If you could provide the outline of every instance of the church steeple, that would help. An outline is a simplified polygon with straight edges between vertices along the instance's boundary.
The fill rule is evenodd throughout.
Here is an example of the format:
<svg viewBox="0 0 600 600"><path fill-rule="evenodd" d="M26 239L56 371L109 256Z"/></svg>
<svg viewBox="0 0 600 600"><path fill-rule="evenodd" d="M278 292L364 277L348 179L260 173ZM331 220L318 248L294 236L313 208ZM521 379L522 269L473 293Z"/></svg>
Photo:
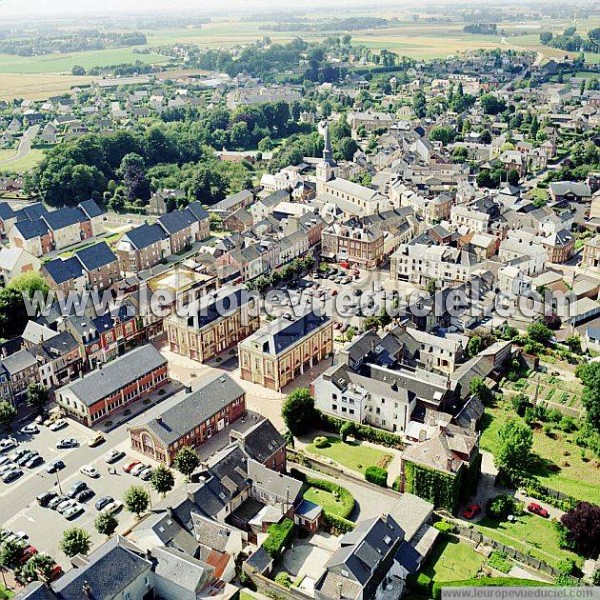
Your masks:
<svg viewBox="0 0 600 600"><path fill-rule="evenodd" d="M336 165L335 161L333 157L333 152L331 146L330 138L329 133L329 124L327 120L324 127L324 140L323 161L332 166L332 167Z"/></svg>
<svg viewBox="0 0 600 600"><path fill-rule="evenodd" d="M325 192L327 182L335 178L337 164L333 157L333 153L329 135L329 125L327 121L322 129L324 137L324 148L322 161L319 162L316 167L316 180L317 194L320 195Z"/></svg>

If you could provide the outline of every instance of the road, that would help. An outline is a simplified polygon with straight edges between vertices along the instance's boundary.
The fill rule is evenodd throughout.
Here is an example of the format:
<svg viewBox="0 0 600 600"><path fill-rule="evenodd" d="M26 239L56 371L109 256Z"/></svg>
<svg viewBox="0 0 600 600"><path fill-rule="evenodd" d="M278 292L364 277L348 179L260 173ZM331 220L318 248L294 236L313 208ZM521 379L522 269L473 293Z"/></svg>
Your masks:
<svg viewBox="0 0 600 600"><path fill-rule="evenodd" d="M39 125L35 125L28 128L24 133L19 144L16 154L13 156L0 162L0 168L6 167L10 167L10 165L26 157L31 150L33 142L39 130Z"/></svg>

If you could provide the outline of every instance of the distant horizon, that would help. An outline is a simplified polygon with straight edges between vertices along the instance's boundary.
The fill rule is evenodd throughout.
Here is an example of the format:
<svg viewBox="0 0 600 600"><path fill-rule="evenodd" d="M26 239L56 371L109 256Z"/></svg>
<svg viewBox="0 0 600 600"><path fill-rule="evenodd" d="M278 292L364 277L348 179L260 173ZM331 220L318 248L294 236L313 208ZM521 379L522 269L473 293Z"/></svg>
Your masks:
<svg viewBox="0 0 600 600"><path fill-rule="evenodd" d="M105 0L100 4L78 0L0 0L0 18L16 18L29 16L63 18L72 18L81 15L97 17L149 15L170 12L175 16L176 11L203 14L212 12L219 15L231 12L248 12L265 10L276 6L283 12L291 12L299 7L293 2L287 5L278 0L207 0L200 2L196 0L127 0ZM333 0L327 6L341 4L355 8L363 8L373 11L382 6L424 10L424 6L415 0L378 0L376 6L366 0ZM488 1L484 0L473 5L496 5L519 4L518 0L498 0ZM454 3L464 5L463 0L434 0L426 5L429 8L438 4L443 7ZM308 0L301 5L303 9L315 7L325 8L320 0ZM522 4L536 4L542 0L527 0Z"/></svg>

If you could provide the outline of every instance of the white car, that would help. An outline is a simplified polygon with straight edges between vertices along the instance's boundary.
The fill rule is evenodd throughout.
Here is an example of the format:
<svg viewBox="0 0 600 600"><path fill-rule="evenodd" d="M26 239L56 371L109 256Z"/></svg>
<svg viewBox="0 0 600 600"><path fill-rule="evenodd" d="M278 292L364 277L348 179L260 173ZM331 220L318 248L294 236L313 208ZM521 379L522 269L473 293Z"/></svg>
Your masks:
<svg viewBox="0 0 600 600"><path fill-rule="evenodd" d="M144 463L139 463L141 464L136 465L130 472L133 476L138 477L142 472L143 471L148 468L148 466L143 464Z"/></svg>
<svg viewBox="0 0 600 600"><path fill-rule="evenodd" d="M123 507L123 502L119 500L115 500L104 507L101 511L103 513L111 515L116 513L120 511Z"/></svg>
<svg viewBox="0 0 600 600"><path fill-rule="evenodd" d="M92 478L96 478L100 477L100 472L94 467L89 465L85 465L80 468L80 472Z"/></svg>
<svg viewBox="0 0 600 600"><path fill-rule="evenodd" d="M26 541L29 537L24 531L17 531L19 532L9 533L5 538L3 541L6 542L23 541L22 542Z"/></svg>
<svg viewBox="0 0 600 600"><path fill-rule="evenodd" d="M0 467L0 477L1 477L8 473L9 471L17 469L16 465L11 462L10 462Z"/></svg>
<svg viewBox="0 0 600 600"><path fill-rule="evenodd" d="M62 513L64 517L68 520L72 520L76 518L80 515L85 511L84 507L81 504L77 503L74 505L69 507Z"/></svg>
<svg viewBox="0 0 600 600"><path fill-rule="evenodd" d="M0 458L0 466L3 466L8 464L12 462L11 458L8 456L4 456Z"/></svg>
<svg viewBox="0 0 600 600"><path fill-rule="evenodd" d="M116 462L126 455L125 454L125 453L121 451L114 449L104 455L104 461L109 464Z"/></svg>
<svg viewBox="0 0 600 600"><path fill-rule="evenodd" d="M27 425L20 429L20 433L25 434L35 434L39 433L39 427L34 423Z"/></svg>
<svg viewBox="0 0 600 600"><path fill-rule="evenodd" d="M69 424L63 419L58 419L49 425L49 429L52 431L57 431L67 426Z"/></svg>
<svg viewBox="0 0 600 600"><path fill-rule="evenodd" d="M17 446L18 442L14 439L16 438L9 437L9 438L2 439L0 442L0 452L4 452L13 448Z"/></svg>
<svg viewBox="0 0 600 600"><path fill-rule="evenodd" d="M67 438L65 439L59 440L56 444L56 449L74 448L80 445L77 439L73 438Z"/></svg>
<svg viewBox="0 0 600 600"><path fill-rule="evenodd" d="M59 504L56 509L60 514L64 514L65 511L70 508L77 505L78 503L76 500L72 499L67 499Z"/></svg>

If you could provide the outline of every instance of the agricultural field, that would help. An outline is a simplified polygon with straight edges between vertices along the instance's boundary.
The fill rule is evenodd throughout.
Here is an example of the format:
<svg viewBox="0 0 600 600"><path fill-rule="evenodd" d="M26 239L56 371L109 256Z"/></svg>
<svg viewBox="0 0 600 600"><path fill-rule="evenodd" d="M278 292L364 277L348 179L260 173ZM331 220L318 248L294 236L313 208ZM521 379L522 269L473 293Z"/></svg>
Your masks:
<svg viewBox="0 0 600 600"><path fill-rule="evenodd" d="M569 380L556 376L549 375L548 373L539 373L527 379L523 378L515 382L506 382L505 389L519 393L524 393L533 401L537 392L538 399L547 403L549 408L557 408L566 407L578 411L582 410L581 398L583 390L582 384L575 380Z"/></svg>

